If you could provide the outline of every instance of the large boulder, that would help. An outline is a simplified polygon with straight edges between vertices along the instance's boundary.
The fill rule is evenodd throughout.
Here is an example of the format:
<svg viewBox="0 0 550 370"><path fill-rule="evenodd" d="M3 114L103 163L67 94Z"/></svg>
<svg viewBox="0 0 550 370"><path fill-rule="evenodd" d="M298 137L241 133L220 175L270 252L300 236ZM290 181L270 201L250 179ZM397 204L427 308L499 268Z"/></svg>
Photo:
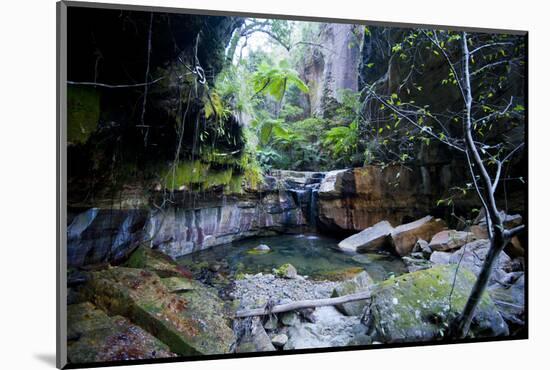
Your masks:
<svg viewBox="0 0 550 370"><path fill-rule="evenodd" d="M125 267L144 269L153 272L162 278L175 277L183 277L192 278L191 273L184 268L176 264L172 258L157 250L154 250L145 245L141 245L131 254L129 258L124 264Z"/></svg>
<svg viewBox="0 0 550 370"><path fill-rule="evenodd" d="M504 227L507 229L515 227L521 225L523 220L521 215L517 214L510 215L505 213L504 211L500 211L499 214L500 216L503 221ZM480 225L484 226L488 223L487 222L484 210L482 209L476 220L476 223Z"/></svg>
<svg viewBox="0 0 550 370"><path fill-rule="evenodd" d="M447 251L456 249L461 247L465 244L476 239L473 233L468 232L464 231L448 230L443 230L434 235L431 240L428 246L434 251Z"/></svg>
<svg viewBox="0 0 550 370"><path fill-rule="evenodd" d="M446 225L444 221L440 219L436 219L431 216L426 216L413 222L397 226L391 233L391 241L397 254L404 256L409 255L416 243L420 239L428 240L432 238L432 236L445 229Z"/></svg>
<svg viewBox="0 0 550 370"><path fill-rule="evenodd" d="M489 287L489 293L496 305L500 313L510 326L515 326L520 328L525 325L525 284L524 275L521 271L520 273L512 273L511 281L507 284L495 284Z"/></svg>
<svg viewBox="0 0 550 370"><path fill-rule="evenodd" d="M389 279L379 284L373 293L370 306L371 322L375 340L385 343L427 341L442 338L452 320L459 315L467 300L476 278L470 271L464 268L457 269L457 265L440 265L432 268L411 273ZM487 292L483 296L475 314L469 334L474 337L491 337L508 335L508 328Z"/></svg>
<svg viewBox="0 0 550 370"><path fill-rule="evenodd" d="M430 261L426 259L421 256L414 256L410 255L412 256L406 256L402 257L402 259L404 263L407 267L408 272L413 272L430 268L432 265ZM415 254L417 253L413 253L413 255Z"/></svg>
<svg viewBox="0 0 550 370"><path fill-rule="evenodd" d="M387 238L391 233L393 229L392 225L386 221L382 221L368 228L341 241L338 245L339 248L345 251L360 252L367 252L381 250L387 243Z"/></svg>
<svg viewBox="0 0 550 370"><path fill-rule="evenodd" d="M490 240L477 240L467 244L452 254L449 259L449 263L454 264L459 264L473 272L477 276L481 270L490 246ZM505 253L501 251L494 266L493 272L489 280L489 284L499 281L505 278L506 274L510 268L512 263L511 258Z"/></svg>
<svg viewBox="0 0 550 370"><path fill-rule="evenodd" d="M298 274L296 269L292 264L288 263L282 265L278 268L274 269L273 270L274 275L281 278L294 279L298 277Z"/></svg>
<svg viewBox="0 0 550 370"><path fill-rule="evenodd" d="M481 270L490 246L489 240L481 239L466 244L459 249L453 252L441 252L437 251L432 253L430 257L430 262L435 265L454 264L459 264L472 272L477 276ZM501 252L494 266L492 274L489 281L490 284L506 279L507 274L512 268L512 260L505 252Z"/></svg>
<svg viewBox="0 0 550 370"><path fill-rule="evenodd" d="M520 240L521 239L516 236L514 236L505 247L504 250L509 256L514 257L523 257L525 254L525 250Z"/></svg>
<svg viewBox="0 0 550 370"><path fill-rule="evenodd" d="M90 273L90 280L83 289L84 296L100 308L112 315L120 315L128 318L168 345L171 351L183 356L188 355L228 353L234 340L233 332L224 318L227 314L223 303L215 293L198 282L194 282L192 289L185 289L175 295L154 272L142 269L119 267L104 270Z"/></svg>
<svg viewBox="0 0 550 370"><path fill-rule="evenodd" d="M475 224L470 226L467 230L476 238L474 239L487 239L489 238L486 225L481 225Z"/></svg>
<svg viewBox="0 0 550 370"><path fill-rule="evenodd" d="M69 362L75 364L81 364L97 362L131 360L161 358L173 357L177 355L171 352L168 346L138 326L121 316L109 316L89 302L70 305L67 308L67 354Z"/></svg>
<svg viewBox="0 0 550 370"><path fill-rule="evenodd" d="M430 256L430 262L435 265L449 264L450 263L451 253L446 252L434 251Z"/></svg>
<svg viewBox="0 0 550 370"><path fill-rule="evenodd" d="M316 308L312 316L312 322L299 322L288 328L288 340L284 346L284 350L294 349L317 348L330 348L358 344L370 344L370 339L366 334L367 329L361 322L359 317L342 315L336 308L329 306Z"/></svg>
<svg viewBox="0 0 550 370"><path fill-rule="evenodd" d="M367 272L363 271L353 278L343 282L336 286L332 294L332 297L338 297L363 291L371 288L375 284L373 280ZM362 316L367 301L363 300L364 301L359 301L344 303L335 307L343 313L349 316Z"/></svg>
<svg viewBox="0 0 550 370"><path fill-rule="evenodd" d="M247 319L250 320L250 329L246 331L236 347L235 352L238 353L259 352L274 351L276 350L270 338L267 334L258 317Z"/></svg>

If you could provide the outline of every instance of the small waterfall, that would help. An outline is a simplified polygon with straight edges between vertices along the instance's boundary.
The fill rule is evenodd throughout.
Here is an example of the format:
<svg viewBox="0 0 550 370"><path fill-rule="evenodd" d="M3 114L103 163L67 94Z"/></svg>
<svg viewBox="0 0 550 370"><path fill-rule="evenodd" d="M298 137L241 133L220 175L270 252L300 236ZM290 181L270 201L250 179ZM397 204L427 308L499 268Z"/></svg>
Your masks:
<svg viewBox="0 0 550 370"><path fill-rule="evenodd" d="M317 206L319 186L316 187L312 189L311 190L310 195L308 215L310 227L316 231L317 225L318 208Z"/></svg>
<svg viewBox="0 0 550 370"><path fill-rule="evenodd" d="M299 182L292 178L288 178L283 182L287 194L291 195L300 211L307 224L308 228L315 232L317 226L318 208L317 204L318 198L318 194L321 182L324 177L324 173L308 173L308 176L303 179Z"/></svg>

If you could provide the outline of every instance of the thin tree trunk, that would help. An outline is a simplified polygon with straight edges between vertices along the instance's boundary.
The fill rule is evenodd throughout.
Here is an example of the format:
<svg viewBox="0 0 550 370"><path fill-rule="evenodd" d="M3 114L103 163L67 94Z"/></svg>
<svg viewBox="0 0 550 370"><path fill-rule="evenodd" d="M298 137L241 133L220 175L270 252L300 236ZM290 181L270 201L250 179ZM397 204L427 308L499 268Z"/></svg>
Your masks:
<svg viewBox="0 0 550 370"><path fill-rule="evenodd" d="M496 228L494 237L491 240L490 247L481 270L473 287L467 302L462 312L453 323L451 330L451 336L458 338L463 338L467 336L476 309L483 296L494 268L495 263L504 247L505 243L501 231Z"/></svg>
<svg viewBox="0 0 550 370"><path fill-rule="evenodd" d="M465 306L462 312L451 325L451 336L459 338L464 338L468 333L476 309L483 296L492 272L494 264L505 245L506 241L502 220L499 214L494 195L492 182L475 145L472 134L472 122L471 118L472 102L472 94L470 82L469 60L470 56L467 38L465 31L462 36L464 79L465 109L464 128L464 135L467 147L468 154L471 154L478 171L480 173L483 186L483 196L479 193L480 199L486 207L486 217L488 225L492 225L492 230L490 230L490 246L483 265ZM475 181L476 181L474 173L472 172Z"/></svg>

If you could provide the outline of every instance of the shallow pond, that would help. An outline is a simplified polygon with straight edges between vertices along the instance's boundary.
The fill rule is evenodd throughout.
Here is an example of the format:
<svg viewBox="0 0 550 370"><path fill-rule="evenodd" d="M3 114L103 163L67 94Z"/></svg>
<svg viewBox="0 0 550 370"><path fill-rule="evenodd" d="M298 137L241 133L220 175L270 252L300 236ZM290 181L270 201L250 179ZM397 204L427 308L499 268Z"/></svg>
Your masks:
<svg viewBox="0 0 550 370"><path fill-rule="evenodd" d="M325 236L314 234L302 234L298 235L284 235L265 237L257 237L215 247L181 257L177 262L189 266L203 266L214 263L221 263L227 266L231 274L242 273L256 274L260 272L267 273L285 263L289 263L295 266L300 275L306 275L314 279L341 280L354 275L364 269L377 281L384 280L392 275L400 275L407 272L406 268L400 258L385 254L359 254L344 252L337 247L338 240ZM261 244L267 244L271 249L270 253L260 254L251 253L252 249Z"/></svg>

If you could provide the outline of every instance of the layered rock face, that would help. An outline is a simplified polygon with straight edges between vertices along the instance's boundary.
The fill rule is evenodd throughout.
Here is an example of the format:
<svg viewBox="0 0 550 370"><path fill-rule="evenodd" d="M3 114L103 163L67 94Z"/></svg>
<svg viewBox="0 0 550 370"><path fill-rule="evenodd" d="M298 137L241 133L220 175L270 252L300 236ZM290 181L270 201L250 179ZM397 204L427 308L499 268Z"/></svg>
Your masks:
<svg viewBox="0 0 550 370"><path fill-rule="evenodd" d="M454 172L460 172L460 168L453 167L449 165L439 166L406 167L398 166L369 166L344 170L332 171L327 173L319 189L318 213L320 223L331 230L340 231L361 231L384 220L395 226L418 219L428 214L438 215L436 202L453 185L455 180L459 178ZM463 207L476 207L476 201L475 196L455 198L455 205Z"/></svg>
<svg viewBox="0 0 550 370"><path fill-rule="evenodd" d="M128 203L116 209L105 207L90 208L79 212L77 208L70 213L68 221L68 265L72 267L102 263L122 261L139 244L148 243L174 258L200 250L256 235L263 235L276 232L289 232L308 227L308 221L312 216L312 193L321 180L323 174L313 173L288 173L276 173L277 177L266 177L264 187L259 191L230 195L210 193L205 194L178 192L173 205L163 210L156 208L158 194L152 194L143 202L134 202L135 207Z"/></svg>

